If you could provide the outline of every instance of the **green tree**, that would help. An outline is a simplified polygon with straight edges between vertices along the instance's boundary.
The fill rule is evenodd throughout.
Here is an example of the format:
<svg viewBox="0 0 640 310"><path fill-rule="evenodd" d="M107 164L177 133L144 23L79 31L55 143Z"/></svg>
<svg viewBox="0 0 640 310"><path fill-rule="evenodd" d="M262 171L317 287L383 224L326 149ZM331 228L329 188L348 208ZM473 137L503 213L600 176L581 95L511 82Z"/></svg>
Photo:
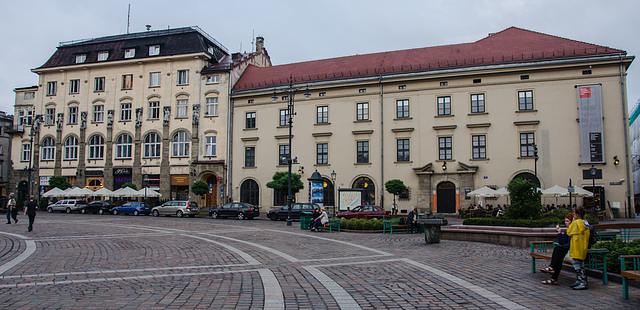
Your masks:
<svg viewBox="0 0 640 310"><path fill-rule="evenodd" d="M521 178L516 178L509 183L508 186L511 204L506 213L506 217L517 219L536 219L540 218L541 212L541 193L537 190L537 186L536 184Z"/></svg>
<svg viewBox="0 0 640 310"><path fill-rule="evenodd" d="M132 182L129 182L122 184L121 187L122 188L128 187L132 189L137 190L137 186L133 183Z"/></svg>
<svg viewBox="0 0 640 310"><path fill-rule="evenodd" d="M387 181L385 184L386 191L392 194L394 201L393 199L394 208L396 205L396 196L407 190L407 188L403 181L398 179L394 179Z"/></svg>
<svg viewBox="0 0 640 310"><path fill-rule="evenodd" d="M276 172L273 176L271 181L266 184L267 187L276 190L288 190L288 172ZM301 180L301 175L294 173L292 173L291 178L291 183L292 195L297 193L305 186Z"/></svg>
<svg viewBox="0 0 640 310"><path fill-rule="evenodd" d="M67 189L71 187L71 184L68 182L66 177L60 176L54 176L49 179L49 186L63 190Z"/></svg>
<svg viewBox="0 0 640 310"><path fill-rule="evenodd" d="M196 195L198 195L200 196L205 194L209 192L209 187L207 183L203 181L199 180L193 183L191 187L191 191Z"/></svg>

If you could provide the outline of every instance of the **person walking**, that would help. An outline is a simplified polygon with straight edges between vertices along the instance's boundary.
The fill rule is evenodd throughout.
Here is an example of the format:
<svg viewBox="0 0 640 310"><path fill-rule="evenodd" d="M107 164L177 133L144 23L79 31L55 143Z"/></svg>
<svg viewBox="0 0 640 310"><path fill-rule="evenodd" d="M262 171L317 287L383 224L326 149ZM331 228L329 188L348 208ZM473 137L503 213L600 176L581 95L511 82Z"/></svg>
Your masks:
<svg viewBox="0 0 640 310"><path fill-rule="evenodd" d="M13 218L14 222L17 223L18 221L17 214L18 212L15 198L13 193L10 193L9 198L7 202L7 212L6 216L7 220L7 224L11 224L11 218Z"/></svg>
<svg viewBox="0 0 640 310"><path fill-rule="evenodd" d="M414 207L408 214L407 217L407 222L409 233L416 233L417 231L417 208Z"/></svg>
<svg viewBox="0 0 640 310"><path fill-rule="evenodd" d="M558 234L556 239L557 245L554 247L552 255L551 262L549 266L540 271L546 273L551 273L551 279L546 280L542 282L542 284L551 285L556 285L566 254L570 251L570 239L565 230L570 225L573 220L573 213L569 213L565 215L564 221L565 227L563 230L558 224L556 228Z"/></svg>
<svg viewBox="0 0 640 310"><path fill-rule="evenodd" d="M33 196L31 196L29 201L26 205L25 211L25 215L27 215L29 220L28 231L30 233L33 229L33 225L35 218L36 214L37 204Z"/></svg>
<svg viewBox="0 0 640 310"><path fill-rule="evenodd" d="M569 254L572 260L572 264L576 272L577 278L576 282L570 287L575 290L584 290L588 288L588 282L585 269L584 268L584 261L586 258L588 251L588 244L590 235L590 231L587 227L584 220L585 212L583 208L577 208L575 211L574 219L567 229L567 235L571 238Z"/></svg>

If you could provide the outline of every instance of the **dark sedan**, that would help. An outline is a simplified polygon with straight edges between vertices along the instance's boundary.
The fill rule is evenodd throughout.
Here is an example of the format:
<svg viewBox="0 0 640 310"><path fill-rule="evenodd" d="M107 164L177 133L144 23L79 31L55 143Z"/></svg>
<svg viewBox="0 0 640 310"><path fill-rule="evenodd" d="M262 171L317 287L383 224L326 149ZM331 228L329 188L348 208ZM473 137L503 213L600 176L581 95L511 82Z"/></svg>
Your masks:
<svg viewBox="0 0 640 310"><path fill-rule="evenodd" d="M301 218L300 217L303 212L311 214L313 210L320 207L319 205L310 203L293 203L291 210L291 218L296 220ZM272 220L276 221L277 220L286 220L288 216L288 206L284 206L272 209L268 212L267 217Z"/></svg>
<svg viewBox="0 0 640 310"><path fill-rule="evenodd" d="M225 217L228 218L232 217L241 220L248 219L252 219L259 216L259 207L257 207L247 203L237 202L230 202L216 208L209 209L209 216L212 218L221 218Z"/></svg>
<svg viewBox="0 0 640 310"><path fill-rule="evenodd" d="M149 215L151 211L145 204L144 202L129 202L120 206L112 208L111 212L114 215L122 214L133 215L137 216L141 214L144 215Z"/></svg>
<svg viewBox="0 0 640 310"><path fill-rule="evenodd" d="M88 213L97 214L103 215L101 214L107 214L111 213L113 206L109 201L94 201L80 209L80 213L84 214Z"/></svg>
<svg viewBox="0 0 640 310"><path fill-rule="evenodd" d="M362 205L353 208L349 211L338 212L336 216L344 218L382 218L390 213L388 211L384 211L381 207L377 206L369 205Z"/></svg>

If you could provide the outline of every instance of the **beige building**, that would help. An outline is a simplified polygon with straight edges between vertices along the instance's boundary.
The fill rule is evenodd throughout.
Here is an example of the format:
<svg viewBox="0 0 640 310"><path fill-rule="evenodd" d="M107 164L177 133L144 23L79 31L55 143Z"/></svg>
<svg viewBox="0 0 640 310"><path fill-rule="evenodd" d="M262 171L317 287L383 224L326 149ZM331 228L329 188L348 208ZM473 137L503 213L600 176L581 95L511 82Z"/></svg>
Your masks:
<svg viewBox="0 0 640 310"><path fill-rule="evenodd" d="M293 121L292 156L298 160L292 171L302 172L306 187L295 197L299 201L309 201L307 178L317 169L325 181L325 204L334 205L336 189L362 188L364 202L391 208L392 198L384 189L384 182L399 178L410 188L399 199L400 210L418 207L441 213L454 213L475 201L465 193L482 186L502 187L518 176L533 180L543 188L559 185L567 187L571 178L572 184L598 192L597 203L619 209L622 217L631 212L632 200L627 129L626 70L634 58L623 51L512 27L470 43L344 57L260 68L249 67L233 89L232 174L233 199L251 202L266 207L286 204L286 193L277 193L266 187L275 171L285 171L288 152L287 105L290 90L294 90L295 114ZM594 202L586 198L578 200L578 204ZM568 199L560 198L562 203L568 204Z"/></svg>
<svg viewBox="0 0 640 310"><path fill-rule="evenodd" d="M23 129L12 138L15 149L20 151L13 152L14 176L18 187L28 181L26 170L33 150L34 183L40 192L46 190L50 176L65 176L73 185L82 187L118 189L123 183L132 182L139 187L157 188L165 198L186 198L190 194L189 187L196 179L208 182L210 190L203 202L205 206L215 205L225 198L224 185L227 178L227 129L229 125L229 91L247 65L270 66L270 60L261 38L257 38L256 52L230 54L224 46L197 27L175 29L152 31L62 43L44 65L33 70L38 76L38 85L32 89L35 97L16 102L16 115ZM32 126L36 128L33 146L28 141ZM16 98L21 98L24 89L16 89Z"/></svg>

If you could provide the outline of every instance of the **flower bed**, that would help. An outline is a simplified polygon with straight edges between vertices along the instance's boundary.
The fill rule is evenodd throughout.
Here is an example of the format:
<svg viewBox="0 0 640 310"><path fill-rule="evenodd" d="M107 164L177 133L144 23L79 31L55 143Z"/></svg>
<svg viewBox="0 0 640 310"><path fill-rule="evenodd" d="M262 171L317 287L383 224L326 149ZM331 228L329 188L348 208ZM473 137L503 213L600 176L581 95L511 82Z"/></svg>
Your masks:
<svg viewBox="0 0 640 310"><path fill-rule="evenodd" d="M620 273L620 266L619 255L640 255L640 240L635 240L631 242L626 243L619 239L616 239L611 241L600 241L594 244L591 248L605 248L609 250L607 262L607 268L609 272Z"/></svg>

